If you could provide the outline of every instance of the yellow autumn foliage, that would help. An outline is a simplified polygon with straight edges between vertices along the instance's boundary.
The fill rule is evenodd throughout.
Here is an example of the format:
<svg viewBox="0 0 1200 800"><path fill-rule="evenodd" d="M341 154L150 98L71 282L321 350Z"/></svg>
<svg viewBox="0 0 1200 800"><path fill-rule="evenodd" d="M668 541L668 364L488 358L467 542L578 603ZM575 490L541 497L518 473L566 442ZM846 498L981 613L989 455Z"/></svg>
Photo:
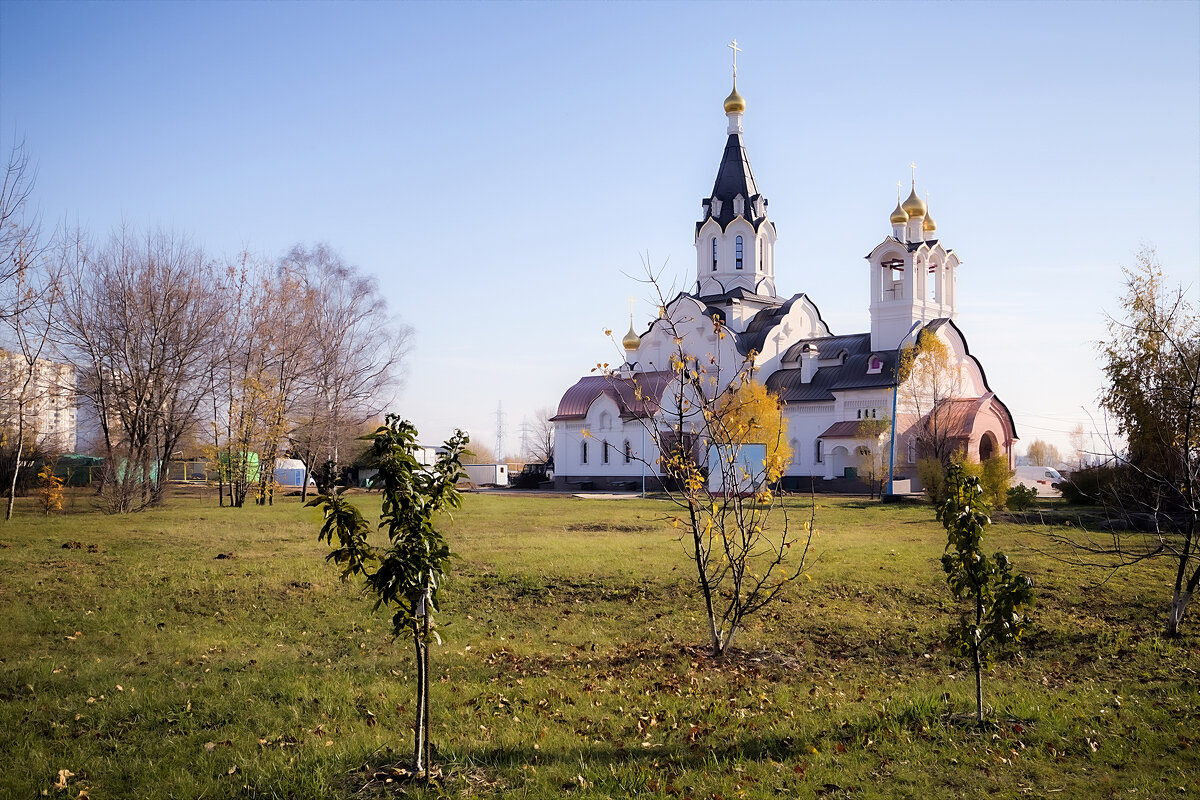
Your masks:
<svg viewBox="0 0 1200 800"><path fill-rule="evenodd" d="M772 482L779 479L792 459L793 454L787 438L787 421L782 412L782 406L777 396L771 393L765 385L752 379L747 379L728 392L720 399L718 411L720 426L727 444L736 447L748 444L764 444L767 449L766 465L767 479Z"/></svg>
<svg viewBox="0 0 1200 800"><path fill-rule="evenodd" d="M52 465L46 464L38 474L40 482L39 500L45 514L62 511L64 503L64 495L63 480L53 474L54 469Z"/></svg>

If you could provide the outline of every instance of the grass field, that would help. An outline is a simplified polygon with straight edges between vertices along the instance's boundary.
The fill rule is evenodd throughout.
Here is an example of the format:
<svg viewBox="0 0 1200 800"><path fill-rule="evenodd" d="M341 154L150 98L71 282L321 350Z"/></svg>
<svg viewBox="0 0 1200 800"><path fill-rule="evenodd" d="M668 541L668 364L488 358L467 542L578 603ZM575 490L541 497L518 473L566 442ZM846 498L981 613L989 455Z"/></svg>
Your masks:
<svg viewBox="0 0 1200 800"><path fill-rule="evenodd" d="M946 537L927 506L882 506L853 498L818 498L819 556L810 577L740 634L739 652L718 663L708 658L688 560L658 501L470 495L448 531L458 555L439 622L445 645L433 651L433 737L446 784L415 796L737 798L1200 797L1200 660L1194 607L1181 641L1160 639L1170 578L1165 562L1114 575L1070 567L1031 550L1047 544L1038 528L999 524L989 534L988 549L1004 549L1035 583L1038 601L1021 655L1000 662L985 679L985 698L998 722L982 731L956 717L973 710L973 677L940 646L953 611L939 561ZM76 497L67 516L42 518L28 508L0 532L0 798L312 798L361 796L367 770L406 759L411 740L412 681L409 645L389 638L389 621L325 562L316 513L291 499L273 508L219 509L211 499L176 498L166 510L119 518L86 512L87 498ZM363 509L377 514L377 498L362 496ZM793 519L807 519L807 500L800 499Z"/></svg>

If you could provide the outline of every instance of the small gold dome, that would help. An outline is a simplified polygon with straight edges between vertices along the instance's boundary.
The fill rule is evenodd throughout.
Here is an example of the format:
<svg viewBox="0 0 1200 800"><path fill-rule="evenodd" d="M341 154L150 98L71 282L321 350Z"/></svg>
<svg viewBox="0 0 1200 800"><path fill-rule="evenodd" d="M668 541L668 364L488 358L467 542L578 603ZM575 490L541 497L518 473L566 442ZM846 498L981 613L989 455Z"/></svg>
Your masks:
<svg viewBox="0 0 1200 800"><path fill-rule="evenodd" d="M902 225L907 223L908 219L908 215L903 209L899 200L898 200L897 205L890 217L891 224L896 225Z"/></svg>
<svg viewBox="0 0 1200 800"><path fill-rule="evenodd" d="M725 113L744 113L746 106L744 99L737 91L735 82L733 89L729 96L724 100L724 107Z"/></svg>
<svg viewBox="0 0 1200 800"><path fill-rule="evenodd" d="M628 333L623 337L622 342L624 349L628 351L637 350L640 345L640 338L635 332L631 321Z"/></svg>
<svg viewBox="0 0 1200 800"><path fill-rule="evenodd" d="M937 227L935 222L931 215L927 212L922 225L923 232L928 233L935 232Z"/></svg>
<svg viewBox="0 0 1200 800"><path fill-rule="evenodd" d="M902 209L910 218L919 216L923 217L927 214L927 209L923 200L915 194L915 184L909 196L902 205Z"/></svg>

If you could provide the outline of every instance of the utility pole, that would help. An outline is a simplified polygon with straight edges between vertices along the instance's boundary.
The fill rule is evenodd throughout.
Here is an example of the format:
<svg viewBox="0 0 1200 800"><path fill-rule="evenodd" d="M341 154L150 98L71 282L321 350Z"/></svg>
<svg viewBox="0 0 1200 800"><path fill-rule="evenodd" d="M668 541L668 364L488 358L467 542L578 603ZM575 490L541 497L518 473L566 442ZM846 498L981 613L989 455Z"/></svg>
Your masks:
<svg viewBox="0 0 1200 800"><path fill-rule="evenodd" d="M522 419L520 430L520 455L522 459L529 457L530 447L530 439L532 432L532 427L527 416Z"/></svg>
<svg viewBox="0 0 1200 800"><path fill-rule="evenodd" d="M504 414L501 402L498 402L496 414L496 451L495 455L497 463L505 463L504 450Z"/></svg>

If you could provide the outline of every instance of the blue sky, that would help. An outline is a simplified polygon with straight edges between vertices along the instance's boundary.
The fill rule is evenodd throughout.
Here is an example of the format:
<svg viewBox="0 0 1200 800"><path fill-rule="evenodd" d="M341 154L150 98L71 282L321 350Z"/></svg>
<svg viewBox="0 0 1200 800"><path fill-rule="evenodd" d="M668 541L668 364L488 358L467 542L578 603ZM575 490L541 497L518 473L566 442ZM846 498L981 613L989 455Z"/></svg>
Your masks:
<svg viewBox="0 0 1200 800"><path fill-rule="evenodd" d="M721 104L730 87L729 39L737 37L748 153L778 230L777 279L781 293L808 292L836 334L868 330L866 253L886 235L896 187L914 160L944 242L960 254L959 321L997 394L1012 408L1024 445L1038 437L1066 446L1065 431L1089 419L1102 383L1093 348L1121 291L1121 271L1143 242L1154 244L1170 276L1200 300L1200 3L29 3L0 1L0 134L25 139L38 165L36 200L43 216L105 233L123 221L184 231L215 257L231 257L243 247L273 257L297 242L325 241L381 282L393 310L417 332L396 406L433 443L461 426L490 446L498 402L505 408L508 445L518 442L520 426L596 363L617 356L603 329L626 330L630 295L640 330L654 313L647 291L634 281L645 255L685 289L694 276L693 227L713 180L726 133Z"/></svg>

